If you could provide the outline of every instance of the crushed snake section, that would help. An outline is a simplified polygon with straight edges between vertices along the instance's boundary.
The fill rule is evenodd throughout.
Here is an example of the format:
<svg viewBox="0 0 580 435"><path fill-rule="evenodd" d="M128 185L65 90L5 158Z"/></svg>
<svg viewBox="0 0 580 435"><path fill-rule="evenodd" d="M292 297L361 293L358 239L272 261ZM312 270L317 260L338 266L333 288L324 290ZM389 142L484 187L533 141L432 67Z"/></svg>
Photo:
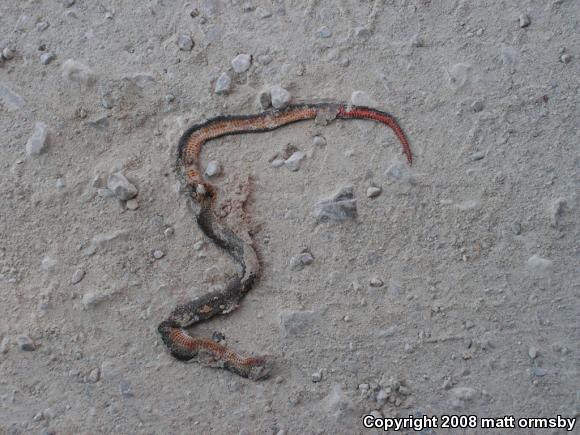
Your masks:
<svg viewBox="0 0 580 435"><path fill-rule="evenodd" d="M295 122L314 119L324 124L335 119L363 119L379 122L391 128L401 143L408 162L412 165L412 155L407 138L395 118L391 115L372 108L335 103L294 104L280 111L273 110L251 115L217 117L191 127L183 134L179 142L175 169L183 187L187 191L196 220L202 232L231 257L236 267L236 274L227 284L224 290L211 292L183 304L177 305L166 320L159 325L158 331L171 354L179 360L194 360L205 365L224 368L241 376L256 380L268 377L273 365L270 357L244 357L232 350L209 339L192 337L183 329L219 314L226 314L237 308L241 300L253 285L259 275L259 263L250 238L235 233L218 221L213 208L216 197L216 189L203 178L199 163L199 158L203 145L210 140L223 136L237 134L267 132Z"/></svg>

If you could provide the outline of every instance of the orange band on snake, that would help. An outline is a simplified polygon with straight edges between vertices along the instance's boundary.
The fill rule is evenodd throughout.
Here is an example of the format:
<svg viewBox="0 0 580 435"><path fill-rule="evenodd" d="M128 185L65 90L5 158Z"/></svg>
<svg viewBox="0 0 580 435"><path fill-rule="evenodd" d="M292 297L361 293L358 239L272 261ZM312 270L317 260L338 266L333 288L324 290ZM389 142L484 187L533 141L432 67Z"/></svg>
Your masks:
<svg viewBox="0 0 580 435"><path fill-rule="evenodd" d="M395 118L389 114L371 108L335 103L313 103L287 106L284 110L273 110L251 115L217 117L191 127L182 135L178 145L176 172L189 197L196 220L203 233L232 258L236 267L236 274L227 284L224 290L214 291L175 307L167 319L159 325L158 332L172 355L181 360L195 360L205 365L224 368L241 376L256 380L268 377L272 367L272 360L267 357L244 357L232 350L207 338L194 338L183 329L219 314L226 314L235 309L257 279L259 272L259 265L253 245L219 222L213 210L216 189L203 178L199 163L199 158L203 145L210 140L227 135L266 132L300 121L314 119L326 123L336 119L365 119L379 122L391 128L401 143L408 162L412 165L412 155L407 138Z"/></svg>

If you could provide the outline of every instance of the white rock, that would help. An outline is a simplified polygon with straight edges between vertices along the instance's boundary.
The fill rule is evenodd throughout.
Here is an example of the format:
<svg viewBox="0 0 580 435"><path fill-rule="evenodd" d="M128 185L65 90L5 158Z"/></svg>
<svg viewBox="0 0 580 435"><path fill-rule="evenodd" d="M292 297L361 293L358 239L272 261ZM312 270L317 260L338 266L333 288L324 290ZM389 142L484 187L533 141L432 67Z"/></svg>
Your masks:
<svg viewBox="0 0 580 435"><path fill-rule="evenodd" d="M274 168L278 168L284 165L285 164L285 160L284 159L276 158L277 159L272 160L271 165Z"/></svg>
<svg viewBox="0 0 580 435"><path fill-rule="evenodd" d="M285 161L285 165L289 170L294 172L299 170L302 160L307 156L301 151L296 151Z"/></svg>
<svg viewBox="0 0 580 435"><path fill-rule="evenodd" d="M110 174L107 180L107 187L110 191L114 193L117 198L123 201L127 201L133 198L137 195L138 191L136 187L127 180L125 176L122 173L118 172L116 173Z"/></svg>
<svg viewBox="0 0 580 435"><path fill-rule="evenodd" d="M85 275L85 271L81 269L77 269L73 274L71 279L71 283L73 284L77 284L78 283L83 279Z"/></svg>
<svg viewBox="0 0 580 435"><path fill-rule="evenodd" d="M133 211L138 209L139 208L139 204L137 200L133 198L127 201L126 204L127 209Z"/></svg>
<svg viewBox="0 0 580 435"><path fill-rule="evenodd" d="M35 129L33 134L28 140L26 144L26 151L28 155L32 156L41 154L44 150L47 144L48 134L48 130L45 124L41 122L37 122L35 125Z"/></svg>
<svg viewBox="0 0 580 435"><path fill-rule="evenodd" d="M366 92L357 90L357 91L352 92L351 97L351 104L358 106L372 106L373 104L372 100L368 94Z"/></svg>
<svg viewBox="0 0 580 435"><path fill-rule="evenodd" d="M46 65L53 61L56 57L53 52L45 52L47 53L43 53L40 57L40 60L43 65Z"/></svg>
<svg viewBox="0 0 580 435"><path fill-rule="evenodd" d="M191 51L194 45L192 38L188 35L184 34L182 34L178 36L177 40L177 44L180 50L183 51Z"/></svg>
<svg viewBox="0 0 580 435"><path fill-rule="evenodd" d="M96 78L91 69L87 66L79 62L72 59L68 59L63 63L62 70L62 75L64 79L70 82L78 83L84 85L89 86L93 85L96 80Z"/></svg>
<svg viewBox="0 0 580 435"><path fill-rule="evenodd" d="M216 94L224 94L228 92L230 90L231 86L231 79L229 75L225 72L223 72L219 77L216 82L214 90Z"/></svg>
<svg viewBox="0 0 580 435"><path fill-rule="evenodd" d="M290 93L285 89L278 85L274 85L270 90L272 106L277 109L282 109L286 107L289 103L291 99Z"/></svg>
<svg viewBox="0 0 580 435"><path fill-rule="evenodd" d="M290 265L293 270L301 270L306 266L312 264L314 260L314 258L310 252L303 252L300 254L292 257L290 261Z"/></svg>
<svg viewBox="0 0 580 435"><path fill-rule="evenodd" d="M9 47L5 47L2 52L2 57L7 60L9 60L13 59L16 51Z"/></svg>
<svg viewBox="0 0 580 435"><path fill-rule="evenodd" d="M209 177L211 177L219 175L221 171L220 163L214 160L209 162L208 163L205 171L205 175Z"/></svg>
<svg viewBox="0 0 580 435"><path fill-rule="evenodd" d="M231 63L233 68L236 73L241 73L245 72L249 69L251 65L251 61L252 57L248 54L243 53L238 55L233 59Z"/></svg>
<svg viewBox="0 0 580 435"><path fill-rule="evenodd" d="M366 194L368 198L374 198L380 195L382 191L383 190L379 187L371 186L367 188Z"/></svg>

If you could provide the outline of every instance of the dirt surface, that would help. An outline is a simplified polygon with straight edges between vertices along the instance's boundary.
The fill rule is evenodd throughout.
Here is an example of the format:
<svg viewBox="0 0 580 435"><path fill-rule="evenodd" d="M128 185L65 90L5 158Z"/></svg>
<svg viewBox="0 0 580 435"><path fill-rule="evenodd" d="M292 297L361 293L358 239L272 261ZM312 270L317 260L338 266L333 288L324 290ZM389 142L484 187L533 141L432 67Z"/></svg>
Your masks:
<svg viewBox="0 0 580 435"><path fill-rule="evenodd" d="M0 433L291 434L375 433L363 427L361 416L373 411L376 417L458 414L486 417L574 417L580 412L580 303L579 230L580 8L577 0L461 1L457 0L321 1L151 0L143 1L0 1L0 48L5 48L0 81ZM225 371L177 361L167 354L155 330L176 304L222 284L232 268L229 258L202 237L172 170L178 137L191 123L218 115L256 113L258 94L276 85L286 88L295 100L327 99L362 102L396 115L409 137L415 160L409 169L395 135L386 127L363 121L336 121L325 127L308 121L265 134L232 136L211 142L202 155L204 162L218 160L222 173L213 177L228 224L237 231L250 230L261 258L262 276L237 311L197 327L192 334L222 333L228 345L248 353L272 355L277 363L271 378L255 383ZM318 221L315 205L349 184L356 195L357 219ZM119 200L107 187L107 177L120 171L139 192L132 201ZM439 427L420 433L565 433L565 429L452 430ZM296 151L306 154L295 171L271 163ZM252 187L245 214L231 206L242 185ZM230 63L240 53L252 55L249 70L237 74ZM311 253L313 263L296 266L296 255Z"/></svg>

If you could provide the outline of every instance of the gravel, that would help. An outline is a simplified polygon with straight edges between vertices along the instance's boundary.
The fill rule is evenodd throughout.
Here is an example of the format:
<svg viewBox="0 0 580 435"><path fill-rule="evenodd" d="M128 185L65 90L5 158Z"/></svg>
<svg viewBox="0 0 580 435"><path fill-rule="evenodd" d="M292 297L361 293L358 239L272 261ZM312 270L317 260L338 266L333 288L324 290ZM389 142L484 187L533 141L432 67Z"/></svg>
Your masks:
<svg viewBox="0 0 580 435"><path fill-rule="evenodd" d="M521 14L518 19L520 28L524 28L528 27L531 23L531 19L530 19L529 15L525 14Z"/></svg>
<svg viewBox="0 0 580 435"><path fill-rule="evenodd" d="M223 72L216 81L214 91L217 94L224 94L229 92L231 88L231 84L232 82L230 76L225 72Z"/></svg>
<svg viewBox="0 0 580 435"><path fill-rule="evenodd" d="M269 90L263 90L261 91L260 91L257 97L257 103L258 109L264 110L268 108L272 105L271 99L271 95Z"/></svg>
<svg viewBox="0 0 580 435"><path fill-rule="evenodd" d="M306 266L311 264L314 262L314 258L311 253L306 251L301 253L298 255L292 257L290 261L290 265L293 270L302 270Z"/></svg>
<svg viewBox="0 0 580 435"><path fill-rule="evenodd" d="M372 106L373 104L372 100L368 94L366 92L357 90L352 92L350 100L351 104L358 106Z"/></svg>
<svg viewBox="0 0 580 435"><path fill-rule="evenodd" d="M277 84L276 86L272 86L270 90L271 100L272 106L277 109L282 109L286 107L289 103L291 99L291 95L287 90Z"/></svg>
<svg viewBox="0 0 580 435"><path fill-rule="evenodd" d="M252 57L248 54L243 53L238 55L232 60L231 64L234 71L239 74L246 72L250 68L251 64Z"/></svg>
<svg viewBox="0 0 580 435"><path fill-rule="evenodd" d="M40 57L40 61L43 65L47 65L53 61L56 57L54 53L50 52L45 52L47 53L43 53Z"/></svg>
<svg viewBox="0 0 580 435"><path fill-rule="evenodd" d="M117 172L109 175L107 179L107 187L119 200L126 201L131 199L138 195L138 189L131 183L127 179L121 172Z"/></svg>
<svg viewBox="0 0 580 435"><path fill-rule="evenodd" d="M291 171L295 172L299 170L302 162L305 158L306 156L304 152L300 151L296 151L284 162L286 167L287 168Z"/></svg>
<svg viewBox="0 0 580 435"><path fill-rule="evenodd" d="M71 280L71 284L78 284L83 279L85 275L85 271L82 269L77 269L73 274Z"/></svg>
<svg viewBox="0 0 580 435"><path fill-rule="evenodd" d="M177 37L177 45L180 51L190 51L193 49L194 43L190 35L182 34Z"/></svg>
<svg viewBox="0 0 580 435"><path fill-rule="evenodd" d="M379 187L371 186L367 188L366 192L366 196L369 198L375 198L379 196L382 192L382 189Z"/></svg>
<svg viewBox="0 0 580 435"><path fill-rule="evenodd" d="M206 167L205 174L205 175L209 177L213 177L219 175L221 172L221 167L218 161L213 160L209 162L208 163Z"/></svg>
<svg viewBox="0 0 580 435"><path fill-rule="evenodd" d="M39 155L44 152L47 146L48 142L48 135L49 133L46 124L38 121L35 125L34 131L32 135L28 140L26 144L26 153L30 156L35 156Z"/></svg>

